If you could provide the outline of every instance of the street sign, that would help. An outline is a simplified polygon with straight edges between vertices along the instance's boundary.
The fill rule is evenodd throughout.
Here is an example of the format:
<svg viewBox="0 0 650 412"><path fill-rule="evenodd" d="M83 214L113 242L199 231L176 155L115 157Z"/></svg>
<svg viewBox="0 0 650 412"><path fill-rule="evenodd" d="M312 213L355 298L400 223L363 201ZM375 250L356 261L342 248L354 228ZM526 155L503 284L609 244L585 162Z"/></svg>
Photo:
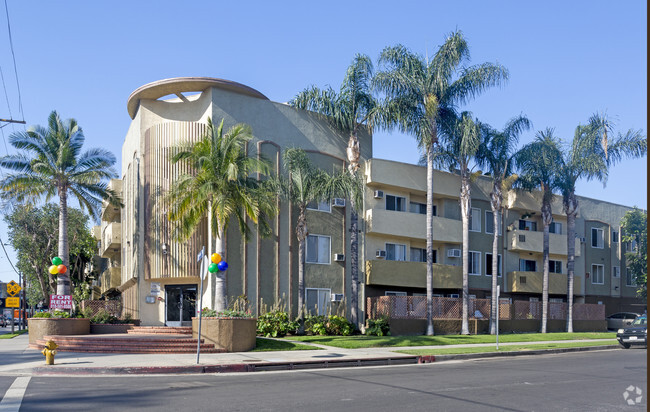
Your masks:
<svg viewBox="0 0 650 412"><path fill-rule="evenodd" d="M20 298L18 297L10 297L6 298L6 307L20 307Z"/></svg>
<svg viewBox="0 0 650 412"><path fill-rule="evenodd" d="M19 284L12 280L7 285L7 293L12 296L14 296L22 289Z"/></svg>

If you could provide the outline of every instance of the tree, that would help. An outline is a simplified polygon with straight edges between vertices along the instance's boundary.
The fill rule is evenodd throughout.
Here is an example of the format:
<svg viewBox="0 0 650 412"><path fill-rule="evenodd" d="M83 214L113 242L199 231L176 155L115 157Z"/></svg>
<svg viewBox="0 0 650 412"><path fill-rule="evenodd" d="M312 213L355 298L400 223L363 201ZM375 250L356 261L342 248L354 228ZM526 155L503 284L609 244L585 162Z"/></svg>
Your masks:
<svg viewBox="0 0 650 412"><path fill-rule="evenodd" d="M308 235L308 229L306 215L307 205L311 202L327 200L342 194L349 194L359 205L361 201L361 190L359 181L346 172L331 174L317 168L311 163L302 149L290 148L284 152L283 159L288 178L280 178L277 182L277 189L279 194L293 205L298 208L298 214L296 228L296 235L298 242L298 319L300 323L300 333L304 332L305 287L304 283L306 254L306 246Z"/></svg>
<svg viewBox="0 0 650 412"><path fill-rule="evenodd" d="M216 236L215 252L225 257L225 232L231 220L236 220L245 242L249 240L251 231L246 221L248 217L256 226L262 236L269 235L272 231L266 219L275 215L275 199L273 193L266 188L262 181L251 176L256 173L262 177L268 175L270 167L267 160L246 156L246 145L253 138L251 128L244 124L237 124L224 133L223 129L224 119L217 127L209 117L206 131L198 142L184 142L173 147L171 163L185 165L190 172L178 176L163 199L163 203L169 208L168 217L171 222L175 223L174 236L178 241L185 241L193 234L207 214L209 230L212 236ZM226 279L225 272L217 272L214 308L218 311L226 310Z"/></svg>
<svg viewBox="0 0 650 412"><path fill-rule="evenodd" d="M549 255L549 228L552 221L552 207L553 193L557 186L557 168L561 161L560 142L553 134L553 128L538 132L535 140L522 148L515 157L517 167L521 172L517 181L518 185L530 191L540 189L542 193L542 200L541 211L543 226L543 274L542 297L542 310L541 333L546 333L548 311Z"/></svg>
<svg viewBox="0 0 650 412"><path fill-rule="evenodd" d="M59 205L48 203L39 208L29 206L22 208L17 208L10 214L5 217L9 231L9 239L18 256L17 267L26 278L28 286L27 294L30 305L35 305L40 302L49 303L49 296L56 291L57 282L55 277L49 273L48 269L51 264L51 259L56 252L56 241L59 229L57 219L59 215ZM96 242L87 226L89 217L79 209L69 208L68 213L68 236L71 244L70 253L70 266L68 271L73 287L79 287L86 282L85 275L85 270L96 250Z"/></svg>
<svg viewBox="0 0 650 412"><path fill-rule="evenodd" d="M628 157L640 157L646 154L647 148L647 141L641 131L630 130L623 135L619 134L616 138L612 139L607 136L613 134L613 126L606 116L595 114L589 119L588 125L578 125L569 148L565 150L558 170L557 183L563 197L563 209L567 217L567 304L568 308L566 328L567 332L573 332L572 312L573 306L575 255L575 225L578 208L578 200L576 194L576 182L581 179L589 180L596 179L606 184L609 167L617 163L622 159Z"/></svg>
<svg viewBox="0 0 650 412"><path fill-rule="evenodd" d="M437 158L437 162L446 165L450 170L459 169L461 183L459 200L461 211L463 248L462 247L462 311L461 334L469 336L468 313L469 291L468 285L469 263L469 222L471 215L471 181L475 178L470 163L478 152L481 143L479 122L472 119L470 112L463 112L459 117L445 123L441 129L441 149L440 154Z"/></svg>
<svg viewBox="0 0 650 412"><path fill-rule="evenodd" d="M365 127L372 132L372 122L377 104L370 90L373 67L370 58L358 53L351 64L347 69L345 77L338 93L331 88L321 90L313 86L301 92L289 103L293 106L306 110L310 110L326 116L327 121L341 132L349 135L347 150L348 170L352 177L356 179L360 156L360 146L358 136L360 128ZM358 209L361 205L356 203L353 196L349 198L351 207L350 218L350 244L351 254L350 258L351 280L350 312L352 324L358 324L358 265L359 261L358 244Z"/></svg>
<svg viewBox="0 0 650 412"><path fill-rule="evenodd" d="M490 322L490 334L496 334L496 323L498 299L497 295L498 253L498 241L500 222L504 210L503 201L503 192L509 190L517 177L513 172L513 163L519 136L522 132L531 128L532 124L523 114L509 120L502 131L495 130L486 125L482 126L482 140L477 159L478 163L487 169L486 173L492 175L492 189L490 193L490 202L493 215L492 273L491 297L492 295Z"/></svg>
<svg viewBox="0 0 650 412"><path fill-rule="evenodd" d="M621 242L627 242L632 246L628 250L625 255L627 266L627 270L631 272L637 287L637 295L647 299L647 211L639 209L635 207L632 211L627 211L621 221L621 227L622 231Z"/></svg>
<svg viewBox="0 0 650 412"><path fill-rule="evenodd" d="M457 106L466 103L490 87L500 85L507 80L508 73L505 68L497 64L486 63L468 67L463 66L469 59L469 51L467 43L462 33L458 30L450 35L436 53L431 61L413 53L402 45L387 47L381 52L379 63L384 69L378 72L374 79L374 85L386 95L387 100L382 105L378 122L386 127L397 127L401 132L412 134L427 157L427 212L426 216L427 238L427 335L433 334L433 218L433 187L434 149L438 143L438 124L454 114Z"/></svg>
<svg viewBox="0 0 650 412"><path fill-rule="evenodd" d="M82 210L86 210L98 221L102 200L107 199L114 204L121 204L115 192L107 188L107 180L118 176L113 168L115 160L114 154L102 149L94 148L82 153L82 147L85 140L82 130L75 119L61 120L56 111L52 111L48 119L48 127L32 126L25 131L13 133L8 140L14 148L25 152L0 158L0 166L15 171L0 181L0 189L3 198L18 202L34 202L44 197L47 203L56 195L59 199L59 209L58 254L64 265L69 266L68 210L68 195L71 194L78 202ZM57 294L70 295L71 291L69 273L57 276Z"/></svg>

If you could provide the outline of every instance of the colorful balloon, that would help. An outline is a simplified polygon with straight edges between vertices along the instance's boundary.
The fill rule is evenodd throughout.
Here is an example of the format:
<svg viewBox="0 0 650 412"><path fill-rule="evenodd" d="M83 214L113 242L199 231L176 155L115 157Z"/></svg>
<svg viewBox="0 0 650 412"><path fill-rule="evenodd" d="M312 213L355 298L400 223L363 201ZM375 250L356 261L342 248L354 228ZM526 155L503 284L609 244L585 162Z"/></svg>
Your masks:
<svg viewBox="0 0 650 412"><path fill-rule="evenodd" d="M62 259L59 257L55 257L53 258L52 259L52 264L58 266L62 264Z"/></svg>
<svg viewBox="0 0 650 412"><path fill-rule="evenodd" d="M213 253L211 256L211 259L212 263L217 264L222 260L221 256L217 253Z"/></svg>
<svg viewBox="0 0 650 412"><path fill-rule="evenodd" d="M218 265L215 263L211 263L208 268L208 270L210 273L214 273L218 271Z"/></svg>
<svg viewBox="0 0 650 412"><path fill-rule="evenodd" d="M218 264L218 269L221 271L225 271L228 267L228 263L227 265L226 261L220 261Z"/></svg>
<svg viewBox="0 0 650 412"><path fill-rule="evenodd" d="M53 275L59 274L58 273L58 267L57 265L53 265L49 267L49 273Z"/></svg>
<svg viewBox="0 0 650 412"><path fill-rule="evenodd" d="M58 265L57 269L59 274L63 274L66 273L67 269L67 267L65 265L61 264L62 265Z"/></svg>

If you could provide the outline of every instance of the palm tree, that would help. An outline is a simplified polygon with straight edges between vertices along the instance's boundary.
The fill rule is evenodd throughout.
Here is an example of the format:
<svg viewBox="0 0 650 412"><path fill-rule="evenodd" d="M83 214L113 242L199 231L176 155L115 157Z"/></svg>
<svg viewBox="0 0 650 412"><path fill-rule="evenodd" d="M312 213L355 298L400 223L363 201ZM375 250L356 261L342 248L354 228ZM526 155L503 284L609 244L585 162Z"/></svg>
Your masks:
<svg viewBox="0 0 650 412"><path fill-rule="evenodd" d="M293 100L289 102L292 106L306 110L310 110L326 116L328 122L341 132L349 135L347 150L348 170L352 177L356 178L360 157L360 146L358 137L359 129L365 126L371 133L373 116L377 105L375 100L370 91L370 84L373 68L371 60L367 55L357 54L351 64L347 69L345 77L338 93L331 88L321 90L313 86L300 92ZM350 201L350 243L351 255L350 259L351 277L350 315L352 323L358 323L358 224L358 206L353 195Z"/></svg>
<svg viewBox="0 0 650 412"><path fill-rule="evenodd" d="M490 194L490 200L493 217L492 270L490 333L496 335L496 321L498 300L497 295L498 255L499 217L503 217L503 192L510 189L517 176L512 173L513 167L513 162L519 135L533 125L523 114L509 120L502 131L496 131L485 124L482 128L482 141L476 161L492 176L493 182Z"/></svg>
<svg viewBox="0 0 650 412"><path fill-rule="evenodd" d="M559 188L563 196L563 209L567 216L567 305L568 307L566 332L573 332L572 311L573 302L575 255L575 225L578 207L578 200L576 196L576 184L579 179L596 179L606 184L609 168L624 158L637 158L645 155L647 151L647 140L641 131L630 130L624 135L619 134L613 141L607 136L613 132L613 125L606 116L595 114L589 120L588 124L577 126L570 148L564 152L558 178Z"/></svg>
<svg viewBox="0 0 650 412"><path fill-rule="evenodd" d="M308 229L306 215L307 206L310 202L327 200L342 194L349 194L360 205L361 191L358 179L354 179L346 172L331 175L315 167L309 160L304 150L296 148L289 148L284 153L283 157L285 170L288 174L288 179L281 178L277 180L277 189L280 195L298 208L298 214L296 228L296 235L298 242L298 319L300 323L300 333L304 332L304 311L305 287L304 283L306 254L306 245L308 234Z"/></svg>
<svg viewBox="0 0 650 412"><path fill-rule="evenodd" d="M3 198L19 202L35 202L42 198L47 202L57 195L59 199L59 227L58 254L64 265L69 266L68 220L68 198L70 194L77 200L82 210L87 210L97 221L101 210L102 200L106 199L117 205L121 205L116 193L107 188L107 181L118 176L113 167L116 160L113 154L103 149L95 148L81 152L85 139L82 130L75 119L62 120L56 111L52 111L48 118L48 127L32 126L25 131L13 133L9 139L11 146L25 152L0 158L0 166L15 171L3 178L0 183ZM69 272L57 276L57 295L71 295L71 288Z"/></svg>
<svg viewBox="0 0 650 412"><path fill-rule="evenodd" d="M174 147L171 162L184 164L192 172L181 175L173 183L163 202L169 207L168 217L170 221L177 223L174 235L180 241L189 239L207 214L210 234L216 236L215 252L225 257L225 232L231 220L236 220L245 241L249 239L251 231L246 221L247 217L256 225L261 235L268 235L272 231L266 219L275 215L275 203L274 194L258 179L251 176L256 173L263 175L269 174L269 163L262 158L249 157L246 153L246 145L253 138L251 128L244 124L237 124L224 133L223 129L224 119L217 127L208 119L206 131L199 141L182 143ZM226 308L226 282L225 272L217 272L214 309L221 311Z"/></svg>
<svg viewBox="0 0 650 412"><path fill-rule="evenodd" d="M546 333L548 309L549 256L549 228L552 221L552 208L553 192L557 187L557 172L561 159L560 142L553 134L553 128L538 132L535 140L522 148L516 155L516 164L521 173L517 181L518 185L528 190L540 189L542 193L541 215L544 227L543 232L543 274L542 297L542 312L541 333Z"/></svg>
<svg viewBox="0 0 650 412"><path fill-rule="evenodd" d="M462 237L463 241L462 256L462 311L461 334L469 335L468 316L468 308L469 294L468 285L469 263L469 222L471 215L471 182L474 178L470 163L478 152L481 143L480 134L480 122L472 120L470 112L463 112L459 117L443 124L441 128L441 151L435 162L448 167L450 171L459 170L461 183L460 188L460 199L462 227Z"/></svg>
<svg viewBox="0 0 650 412"><path fill-rule="evenodd" d="M458 31L450 35L436 53L431 61L413 53L402 45L387 47L381 52L379 62L385 69L377 73L374 80L374 85L386 94L387 101L382 106L382 112L379 119L382 126L397 127L400 131L413 135L426 156L427 162L427 281L427 335L433 335L433 288L433 182L434 148L438 143L438 124L454 113L457 105L464 104L490 87L502 84L508 77L507 69L497 64L485 63L467 68L462 65L469 60L468 45L462 33Z"/></svg>

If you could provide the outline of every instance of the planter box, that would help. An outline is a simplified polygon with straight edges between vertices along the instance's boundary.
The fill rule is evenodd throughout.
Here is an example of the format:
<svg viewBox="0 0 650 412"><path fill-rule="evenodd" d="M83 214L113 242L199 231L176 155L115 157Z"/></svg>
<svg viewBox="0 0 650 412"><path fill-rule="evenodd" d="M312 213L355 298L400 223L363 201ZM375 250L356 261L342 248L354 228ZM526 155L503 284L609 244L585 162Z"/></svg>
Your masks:
<svg viewBox="0 0 650 412"><path fill-rule="evenodd" d="M85 335L90 334L90 320L85 318L28 318L29 340L29 345L35 345L37 341L41 339L46 335Z"/></svg>
<svg viewBox="0 0 650 412"><path fill-rule="evenodd" d="M140 323L120 324L90 324L90 334L106 334L123 333L127 333L128 330L132 329Z"/></svg>
<svg viewBox="0 0 650 412"><path fill-rule="evenodd" d="M214 344L216 348L224 349L229 352L242 352L251 350L256 347L256 327L257 319L253 318L217 318L203 317L201 323L201 338L207 343ZM192 318L192 338L198 338L199 318Z"/></svg>

